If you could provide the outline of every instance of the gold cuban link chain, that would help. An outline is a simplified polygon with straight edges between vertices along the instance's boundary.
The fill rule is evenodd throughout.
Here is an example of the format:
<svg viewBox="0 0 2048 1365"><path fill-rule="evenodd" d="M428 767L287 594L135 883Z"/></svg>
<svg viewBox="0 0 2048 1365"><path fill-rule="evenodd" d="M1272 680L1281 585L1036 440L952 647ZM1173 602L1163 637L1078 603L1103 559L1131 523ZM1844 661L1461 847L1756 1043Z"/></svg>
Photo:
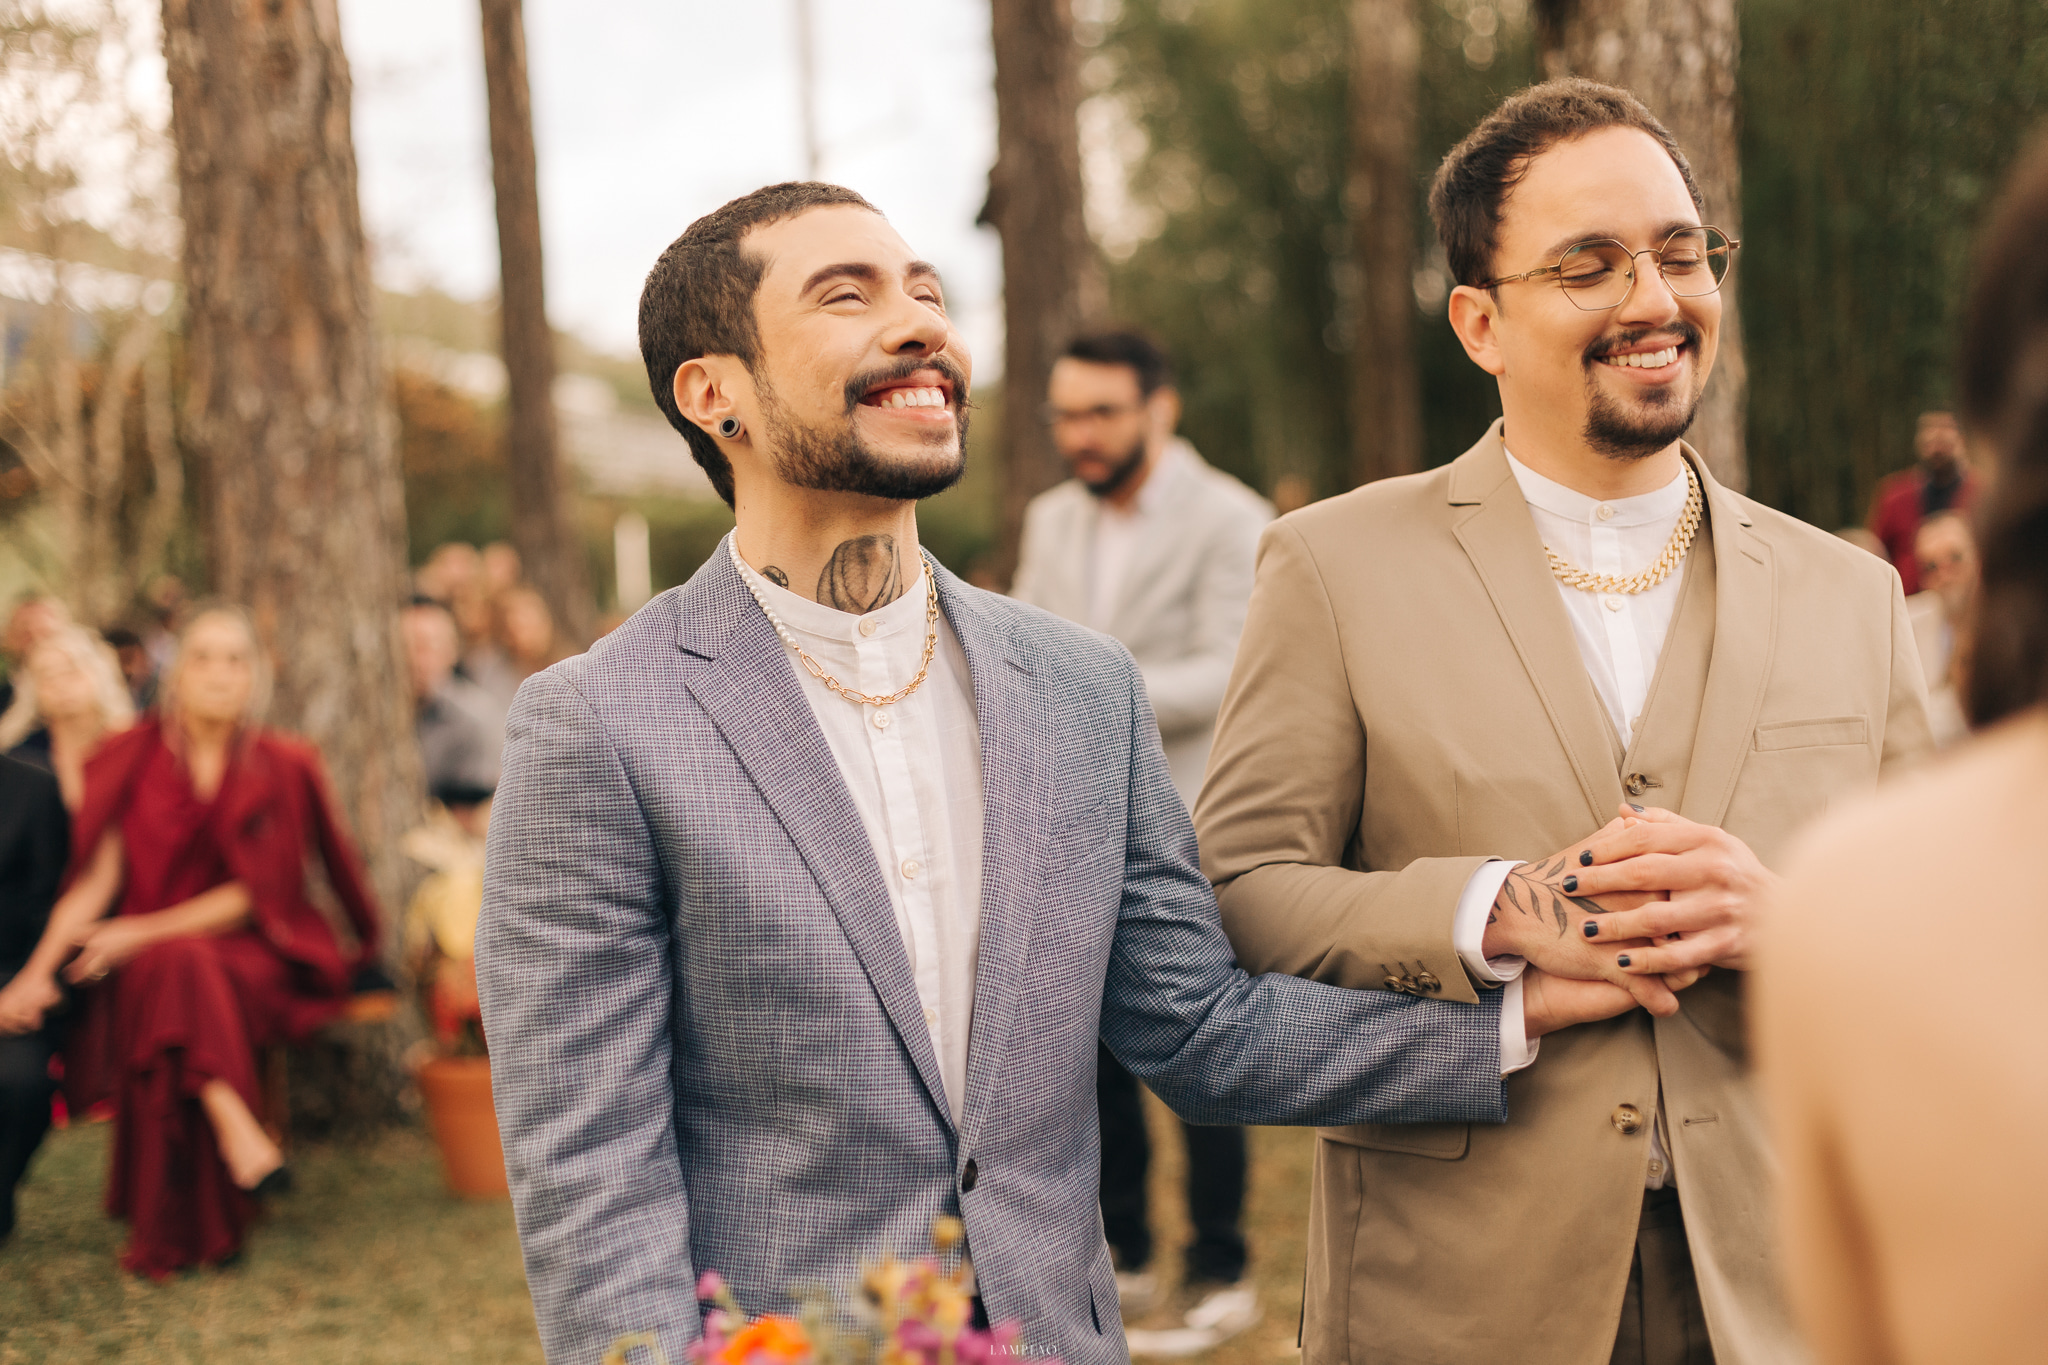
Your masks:
<svg viewBox="0 0 2048 1365"><path fill-rule="evenodd" d="M926 615L927 633L919 670L907 685L893 693L884 695L869 694L850 688L826 671L820 663L801 646L756 584L750 566L744 566L743 580L782 641L794 651L808 672L834 693L855 704L880 708L890 706L911 696L925 681L935 653L939 610L934 567L927 552L920 550L927 582ZM733 555L736 564L742 564L735 548Z"/></svg>
<svg viewBox="0 0 2048 1365"><path fill-rule="evenodd" d="M1684 509L1672 537L1656 561L1646 568L1626 577L1600 575L1575 567L1548 545L1544 547L1553 576L1568 586L1583 591L1604 594L1640 594L1662 582L1683 562L1691 547L1703 518L1703 496L1701 486L1690 462L1685 462L1684 468L1688 484L1688 493Z"/></svg>

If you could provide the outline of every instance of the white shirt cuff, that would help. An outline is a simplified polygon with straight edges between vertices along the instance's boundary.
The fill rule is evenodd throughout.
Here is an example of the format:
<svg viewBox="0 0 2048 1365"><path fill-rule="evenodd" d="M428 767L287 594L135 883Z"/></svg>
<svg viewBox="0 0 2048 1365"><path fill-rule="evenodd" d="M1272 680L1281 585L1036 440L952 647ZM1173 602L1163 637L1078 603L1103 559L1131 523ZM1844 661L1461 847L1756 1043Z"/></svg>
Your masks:
<svg viewBox="0 0 2048 1365"><path fill-rule="evenodd" d="M1526 960L1513 954L1490 959L1484 955L1483 944L1488 914L1510 871L1523 863L1519 860L1493 859L1482 865L1469 879L1457 903L1453 927L1453 944L1466 968L1479 983L1504 984L1515 981L1526 967ZM1518 992L1515 1013L1517 1031L1521 1028Z"/></svg>
<svg viewBox="0 0 2048 1365"><path fill-rule="evenodd" d="M1500 1074L1504 1077L1529 1066L1536 1058L1541 1039L1531 1040L1526 1035L1523 1000L1523 982L1519 974L1503 988L1502 1011L1500 1021Z"/></svg>

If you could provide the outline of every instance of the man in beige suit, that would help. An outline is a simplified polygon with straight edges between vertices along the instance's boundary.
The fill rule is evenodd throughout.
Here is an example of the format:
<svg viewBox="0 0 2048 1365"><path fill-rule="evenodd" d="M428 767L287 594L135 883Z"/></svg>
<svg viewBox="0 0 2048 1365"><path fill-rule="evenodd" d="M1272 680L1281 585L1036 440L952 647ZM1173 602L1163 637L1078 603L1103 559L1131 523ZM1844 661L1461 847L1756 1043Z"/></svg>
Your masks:
<svg viewBox="0 0 2048 1365"><path fill-rule="evenodd" d="M1504 1035L1504 1060L1518 1055L1507 1124L1322 1129L1317 1152L1304 1341L1308 1365L1510 1361L1520 1365L1774 1365L1803 1358L1781 1299L1768 1222L1770 1166L1745 1061L1742 981L1755 908L1776 878L1767 869L1796 825L1928 747L1923 685L1897 577L1876 559L1721 487L1682 439L1713 366L1731 243L1709 226L1682 152L1638 100L1611 87L1561 80L1513 96L1446 158L1430 200L1456 278L1450 318L1472 360L1497 377L1505 417L1449 467L1371 485L1282 518L1262 538L1254 595L1195 819L1228 930L1245 967L1471 1001L1480 990L1606 992L1614 1016L1529 1043Z"/></svg>

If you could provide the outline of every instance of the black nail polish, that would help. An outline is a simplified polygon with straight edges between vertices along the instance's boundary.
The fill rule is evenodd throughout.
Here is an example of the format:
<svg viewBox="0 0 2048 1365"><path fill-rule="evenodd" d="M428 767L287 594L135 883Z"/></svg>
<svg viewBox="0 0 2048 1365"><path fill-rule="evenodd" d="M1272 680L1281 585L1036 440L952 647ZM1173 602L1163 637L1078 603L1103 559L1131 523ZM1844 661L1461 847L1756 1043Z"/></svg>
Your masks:
<svg viewBox="0 0 2048 1365"><path fill-rule="evenodd" d="M1576 892L1578 888L1578 878L1574 875L1568 875L1563 881L1563 888L1568 895Z"/></svg>
<svg viewBox="0 0 2048 1365"><path fill-rule="evenodd" d="M1588 919L1582 923L1582 929L1584 936L1590 939L1598 936L1600 928L1596 920Z"/></svg>
<svg viewBox="0 0 2048 1365"><path fill-rule="evenodd" d="M1631 965L1631 959L1630 955L1625 953L1618 956L1617 960L1617 964L1621 967L1625 968Z"/></svg>
<svg viewBox="0 0 2048 1365"><path fill-rule="evenodd" d="M1594 859L1592 852L1589 848L1582 851L1578 860L1581 866L1592 866Z"/></svg>
<svg viewBox="0 0 2048 1365"><path fill-rule="evenodd" d="M1633 803L1629 803L1631 809L1639 813L1643 813L1646 809L1642 806Z"/></svg>

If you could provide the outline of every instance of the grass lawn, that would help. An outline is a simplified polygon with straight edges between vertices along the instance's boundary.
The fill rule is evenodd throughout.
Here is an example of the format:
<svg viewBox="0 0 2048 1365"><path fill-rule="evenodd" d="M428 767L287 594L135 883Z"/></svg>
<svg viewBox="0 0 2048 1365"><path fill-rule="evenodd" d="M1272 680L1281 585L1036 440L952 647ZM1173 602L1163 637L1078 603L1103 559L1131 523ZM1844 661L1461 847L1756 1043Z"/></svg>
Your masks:
<svg viewBox="0 0 2048 1365"><path fill-rule="evenodd" d="M460 1201L444 1192L435 1148L419 1130L395 1130L364 1146L300 1144L293 1156L297 1185L254 1230L237 1266L187 1274L161 1285L120 1273L115 1260L125 1229L100 1213L111 1126L82 1125L50 1135L20 1193L20 1226L0 1252L0 1365L115 1361L300 1365L442 1365L540 1362L508 1203ZM1246 1225L1265 1321L1195 1362L1199 1365L1278 1365L1296 1356L1312 1134L1306 1130L1254 1129ZM1172 1281L1187 1234L1178 1128L1151 1100L1156 1157L1152 1177L1161 1273Z"/></svg>

